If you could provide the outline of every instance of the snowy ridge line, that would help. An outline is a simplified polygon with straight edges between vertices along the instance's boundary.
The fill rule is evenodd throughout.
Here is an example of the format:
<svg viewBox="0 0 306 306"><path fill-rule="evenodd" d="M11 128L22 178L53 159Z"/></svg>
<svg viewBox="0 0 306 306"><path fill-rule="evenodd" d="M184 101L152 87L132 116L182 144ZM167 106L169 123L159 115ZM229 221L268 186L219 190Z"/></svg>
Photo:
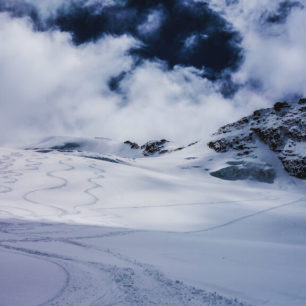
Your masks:
<svg viewBox="0 0 306 306"><path fill-rule="evenodd" d="M184 232L187 234L192 233L205 232L228 226L235 223L239 222L252 217L256 217L258 215L264 214L264 213L275 210L285 207L293 205L301 202L305 202L306 205L306 197L305 197L300 198L300 199L283 204L272 207L262 210L255 212L255 213L244 216L237 218L225 223L204 229L200 230Z"/></svg>
<svg viewBox="0 0 306 306"><path fill-rule="evenodd" d="M32 204L39 205L45 208L47 207L52 208L57 211L59 211L58 217L62 217L64 215L68 214L68 211L53 205L49 205L49 204L45 205L39 202L30 199L29 196L32 194L49 190L52 190L61 189L67 186L68 182L65 178L58 176L54 175L54 173L66 171L71 171L75 169L75 167L70 165L65 164L64 162L60 160L59 163L60 164L65 166L69 168L64 169L48 171L46 174L47 176L60 180L62 183L58 185L53 186L40 189L38 189L30 191L23 195L23 199L28 202ZM67 158L67 160L71 160L71 158ZM37 216L36 214L33 215Z"/></svg>

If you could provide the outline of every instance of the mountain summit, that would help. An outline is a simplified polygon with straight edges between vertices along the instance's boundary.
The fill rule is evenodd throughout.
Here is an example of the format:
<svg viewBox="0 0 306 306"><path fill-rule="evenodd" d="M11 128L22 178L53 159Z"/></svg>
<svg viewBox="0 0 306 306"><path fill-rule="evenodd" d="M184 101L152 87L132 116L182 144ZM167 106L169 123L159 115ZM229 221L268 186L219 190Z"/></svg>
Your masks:
<svg viewBox="0 0 306 306"><path fill-rule="evenodd" d="M306 116L306 98L302 98L296 103L290 104L286 102L278 102L271 108L256 110L253 114L234 123L229 124L222 127L213 135L215 139L207 144L209 147L217 152L231 152L241 165L247 161L254 161L267 162L265 156L261 153L267 149L274 152L282 164L284 168L290 175L304 179L306 178L306 124L305 120Z"/></svg>

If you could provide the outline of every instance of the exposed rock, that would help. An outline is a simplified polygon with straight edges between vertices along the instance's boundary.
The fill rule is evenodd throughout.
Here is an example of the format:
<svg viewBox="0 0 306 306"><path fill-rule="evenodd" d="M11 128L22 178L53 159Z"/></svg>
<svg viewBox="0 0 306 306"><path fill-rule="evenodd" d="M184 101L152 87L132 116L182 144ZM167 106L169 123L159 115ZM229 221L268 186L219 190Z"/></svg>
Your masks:
<svg viewBox="0 0 306 306"><path fill-rule="evenodd" d="M257 110L251 116L245 117L234 123L223 126L214 134L215 140L208 143L209 147L217 152L226 152L233 151L237 157L247 156L254 157L259 149L255 143L258 139L269 147L271 151L275 152L277 157L281 160L285 170L295 177L306 179L306 107L304 106L306 102L306 98L302 98L298 103L289 104L286 102L276 102L273 108Z"/></svg>
<svg viewBox="0 0 306 306"><path fill-rule="evenodd" d="M286 102L276 102L273 107L275 111L279 111L285 108L289 108L291 106Z"/></svg>
<svg viewBox="0 0 306 306"><path fill-rule="evenodd" d="M69 152L77 149L81 147L80 144L72 142L68 142L62 145L59 145L51 147L50 149L52 150L56 150L65 152L67 151Z"/></svg>
<svg viewBox="0 0 306 306"><path fill-rule="evenodd" d="M158 155L162 155L162 154L174 152L179 151L191 146L195 145L199 142L198 141L191 143L186 146L182 146L178 147L168 146L169 142L169 141L165 139L161 139L161 140L150 141L142 145L138 145L137 143L129 141L129 140L123 143L129 145L131 149L135 149L136 150L141 149L144 156L150 156L158 154Z"/></svg>
<svg viewBox="0 0 306 306"><path fill-rule="evenodd" d="M298 103L299 104L306 104L306 98L301 98Z"/></svg>
<svg viewBox="0 0 306 306"><path fill-rule="evenodd" d="M155 141L150 141L145 144L141 146L142 151L143 149L143 154L146 156L152 155L156 153L163 154L168 152L168 150L164 150L165 146L169 141L162 139L163 140Z"/></svg>
<svg viewBox="0 0 306 306"><path fill-rule="evenodd" d="M131 148L132 149L139 149L140 147L137 143L129 141L125 141L124 144L128 144Z"/></svg>
<svg viewBox="0 0 306 306"><path fill-rule="evenodd" d="M141 149L144 156L149 156L153 155L157 153L159 154L163 154L169 152L169 151L165 149L165 145L170 142L164 139L162 139L158 141L150 141L141 146L134 142L128 141L126 141L123 143L129 145L131 149L135 149L136 150Z"/></svg>
<svg viewBox="0 0 306 306"><path fill-rule="evenodd" d="M257 163L247 162L229 162L230 166L226 167L210 173L212 176L227 180L244 180L248 179L268 183L273 183L276 174L274 170L270 165Z"/></svg>

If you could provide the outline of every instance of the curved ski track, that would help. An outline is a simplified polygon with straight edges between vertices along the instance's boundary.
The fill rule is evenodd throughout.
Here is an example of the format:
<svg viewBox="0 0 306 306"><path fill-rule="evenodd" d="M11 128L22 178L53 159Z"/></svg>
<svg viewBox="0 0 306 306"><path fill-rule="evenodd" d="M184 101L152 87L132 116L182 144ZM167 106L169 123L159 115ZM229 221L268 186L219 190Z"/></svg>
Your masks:
<svg viewBox="0 0 306 306"><path fill-rule="evenodd" d="M17 239L0 239L0 248L53 263L60 267L65 276L65 282L57 294L41 304L41 306L58 305L75 305L76 299L80 305L90 305L94 306L107 305L217 305L237 305L242 306L246 305L236 300L190 286L178 280L173 280L169 278L153 266L139 261L107 248L94 246L82 241L92 238L102 238L120 235L129 235L140 231L124 230L92 235L73 235L67 236L63 231L63 237L51 237L57 231L56 224L50 226L54 228L48 232L43 232L42 224L35 224L42 227L39 231L39 236L34 237L24 229L24 226L32 227L24 223L9 225L0 222L0 232L16 235ZM64 168L46 172L46 175L58 183L49 187L29 191L23 195L23 199L29 203L50 209L59 217L70 214L70 212L58 206L42 203L33 199L34 194L46 191L63 189L70 183L66 178L55 174L76 170L74 166L66 163L71 157L57 162ZM17 182L17 177L22 174L9 169L22 154L17 153L11 156L3 155L0 160L0 193L13 191L11 185ZM96 163L87 166L94 170L94 176L86 180L92 186L82 191L91 199L87 202L73 206L74 214L81 214L80 208L95 205L100 199L95 195L94 190L104 187L95 181L102 179L104 170L98 168ZM306 201L306 196L300 199L268 208L237 218L221 224L199 230L186 232L186 234L210 231L228 226L247 219L278 209ZM100 254L100 259L88 261L80 258L74 253L67 255L61 254L61 248L55 248L53 252L45 251L39 243L45 243L50 242L63 246L77 248L84 252L94 251ZM106 207L100 208L105 210L126 209L137 209L209 205L238 204L238 201L212 201L210 202L184 203L161 205L148 205L121 207ZM27 158L25 168L29 171L37 171L43 163L37 158L33 159ZM105 263L103 258L112 258L121 265ZM245 201L259 201L268 198L260 198ZM3 211L15 217L14 213ZM27 248L26 243L32 243ZM32 210L33 216L38 217ZM33 242L38 244L33 246Z"/></svg>
<svg viewBox="0 0 306 306"><path fill-rule="evenodd" d="M92 200L86 203L76 205L72 208L77 212L74 214L80 214L81 212L78 208L95 205L100 200L92 191L103 187L102 185L94 181L96 180L104 178L104 175L100 174L102 171L102 173L106 172L102 169L97 168L97 166L96 164L92 164L88 166L90 167L89 168L96 170L95 175L97 175L96 177L88 178L87 182L91 184L93 186L84 190L83 192L93 199Z"/></svg>
<svg viewBox="0 0 306 306"><path fill-rule="evenodd" d="M258 211L254 213L237 218L234 219L222 224L210 227L205 229L193 231L186 232L186 233L190 233L205 232L210 231L228 226L244 220L247 219L258 216L259 215L275 210L279 209L299 203L304 202L305 202L306 205L306 197L305 197L300 198L300 199L279 205L275 206L265 209Z"/></svg>
<svg viewBox="0 0 306 306"><path fill-rule="evenodd" d="M42 259L58 265L62 269L66 276L66 282L56 295L40 305L75 305L75 301L78 301L78 305L90 305L94 306L107 305L237 305L241 306L246 305L234 299L222 297L215 292L210 292L191 286L189 286L178 280L173 280L167 277L153 266L148 264L143 263L111 250L93 246L80 242L89 237L66 237L60 238L44 237L39 240L31 239L27 238L18 240L0 240L0 247L7 250ZM86 261L79 259L71 254L68 256L60 254L56 251L52 253L38 250L39 244L34 250L23 246L18 246L18 243L22 243L42 241L48 241L48 240L74 246L88 252L94 251L100 253L101 260L90 261ZM112 264L103 263L103 256L112 257L121 262L120 266ZM134 232L128 231L108 233L112 235L122 235L131 234ZM108 237L108 234L103 235L93 235L92 238L98 238ZM90 274L89 271L96 271Z"/></svg>
<svg viewBox="0 0 306 306"><path fill-rule="evenodd" d="M59 184L44 188L33 190L28 192L23 195L23 199L29 203L41 206L45 208L48 207L58 212L57 216L62 217L60 216L67 215L68 211L61 208L60 207L48 204L46 205L40 202L33 200L30 199L30 195L33 195L34 193L46 191L53 190L61 189L67 186L68 182L65 178L58 176L54 175L54 173L67 171L71 171L75 169L75 167L70 165L65 164L61 159L58 163L62 165L66 166L66 168L57 170L47 171L46 176L59 180L61 183ZM67 158L67 160L72 160L69 158ZM37 163L34 165L36 166L39 164Z"/></svg>

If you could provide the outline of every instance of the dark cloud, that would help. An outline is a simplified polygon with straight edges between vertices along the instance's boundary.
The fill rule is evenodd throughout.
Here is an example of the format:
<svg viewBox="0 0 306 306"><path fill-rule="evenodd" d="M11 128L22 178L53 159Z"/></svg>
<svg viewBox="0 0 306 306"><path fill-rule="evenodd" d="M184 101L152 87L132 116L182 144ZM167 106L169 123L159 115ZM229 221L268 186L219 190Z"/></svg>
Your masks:
<svg viewBox="0 0 306 306"><path fill-rule="evenodd" d="M33 28L38 31L40 30L44 30L45 29L37 8L33 5L29 3L25 2L16 2L12 0L13 1L6 1L0 2L0 12L9 12L12 17L28 17L32 20L33 24Z"/></svg>
<svg viewBox="0 0 306 306"><path fill-rule="evenodd" d="M0 26L0 108L0 128L7 132L1 134L0 142L13 142L28 141L33 137L44 137L54 135L71 135L89 137L101 135L121 140L133 138L137 142L165 138L186 143L195 139L206 138L220 126L246 115L256 109L270 106L274 102L306 95L305 54L306 38L302 30L306 27L306 9L292 3L299 1L269 0L209 0L144 1L120 0L0 0Z"/></svg>
<svg viewBox="0 0 306 306"><path fill-rule="evenodd" d="M131 51L142 58L151 59L157 58L166 61L171 69L176 65L193 66L199 69L206 68L205 76L211 78L221 74L226 69L235 70L241 61L240 37L238 33L231 29L224 19L214 12L204 3L197 3L190 1L186 3L172 0L155 1L145 0L130 0L124 5L114 5L105 7L99 12L94 11L92 7L75 5L68 10L62 10L53 22L63 31L72 32L74 43L79 44L100 38L105 33L120 35L129 33L143 42L143 47Z"/></svg>
<svg viewBox="0 0 306 306"><path fill-rule="evenodd" d="M239 0L225 0L226 5L228 6L232 5L240 3L239 2Z"/></svg>
<svg viewBox="0 0 306 306"><path fill-rule="evenodd" d="M115 91L119 93L121 93L122 92L120 86L121 81L126 77L127 73L127 72L124 71L117 75L110 78L108 82L108 87L109 85L110 90Z"/></svg>
<svg viewBox="0 0 306 306"><path fill-rule="evenodd" d="M77 45L99 40L104 34L119 35L128 34L138 39L143 44L129 51L138 59L160 60L165 61L170 69L177 65L194 67L203 71L203 76L212 80L222 79L226 71L228 77L228 73L236 70L242 62L242 50L240 46L241 38L238 32L234 30L228 22L202 2L169 0L128 0L126 1L118 1L105 5L95 2L91 5L83 1L74 1L59 8L55 16L50 16L43 23L40 16L32 5L28 4L23 6L12 4L0 7L3 10L10 10L16 16L27 15L31 17L37 29L44 30L55 28L72 34L73 42Z"/></svg>
<svg viewBox="0 0 306 306"><path fill-rule="evenodd" d="M276 10L271 12L265 12L262 17L266 23L268 23L272 24L276 23L280 24L281 23L285 23L292 10L297 8L299 9L303 9L304 7L301 2L297 1L289 1L288 0L280 2Z"/></svg>

